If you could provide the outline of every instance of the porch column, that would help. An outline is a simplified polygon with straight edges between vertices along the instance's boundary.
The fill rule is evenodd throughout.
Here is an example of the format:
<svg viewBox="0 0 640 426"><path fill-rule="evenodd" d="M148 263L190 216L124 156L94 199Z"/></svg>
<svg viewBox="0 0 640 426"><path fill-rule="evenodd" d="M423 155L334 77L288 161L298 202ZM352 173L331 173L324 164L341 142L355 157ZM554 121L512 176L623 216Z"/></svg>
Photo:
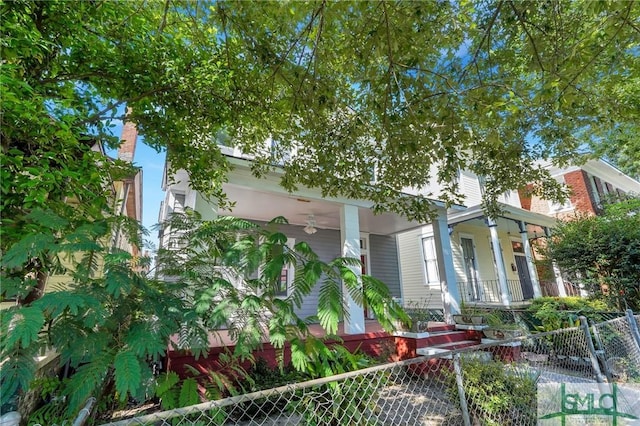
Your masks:
<svg viewBox="0 0 640 426"><path fill-rule="evenodd" d="M494 218L487 218L487 224L490 231L490 235L493 248L494 259L496 264L498 277L501 293L501 300L504 306L510 306L511 302L511 295L508 286L506 269L505 266L498 234L497 224Z"/></svg>
<svg viewBox="0 0 640 426"><path fill-rule="evenodd" d="M538 298L542 297L542 293L536 267L533 260L533 255L528 235L526 228L526 223L523 221L518 221L518 225L525 254L526 258L533 289L533 294L534 298Z"/></svg>
<svg viewBox="0 0 640 426"><path fill-rule="evenodd" d="M340 211L340 229L342 248L342 256L361 259L358 207L351 205L343 205ZM345 286L343 286L343 294L346 310L344 320L344 330L345 334L359 334L365 332L364 309L351 296ZM358 266L350 266L351 271L355 274L361 285L361 268Z"/></svg>
<svg viewBox="0 0 640 426"><path fill-rule="evenodd" d="M461 296L458 288L452 252L446 210L440 209L437 217L432 223L437 260L439 277L441 284L445 322L449 324L454 324L452 315L460 313Z"/></svg>
<svg viewBox="0 0 640 426"><path fill-rule="evenodd" d="M566 297L567 295L564 283L561 272L556 262L552 260L552 268L554 273L555 281L557 288L559 297Z"/></svg>
<svg viewBox="0 0 640 426"><path fill-rule="evenodd" d="M552 259L551 262L559 298L560 297L566 297L567 295L566 290L562 276L561 272L555 260ZM544 227L545 237L550 238L551 236L551 231L548 227Z"/></svg>

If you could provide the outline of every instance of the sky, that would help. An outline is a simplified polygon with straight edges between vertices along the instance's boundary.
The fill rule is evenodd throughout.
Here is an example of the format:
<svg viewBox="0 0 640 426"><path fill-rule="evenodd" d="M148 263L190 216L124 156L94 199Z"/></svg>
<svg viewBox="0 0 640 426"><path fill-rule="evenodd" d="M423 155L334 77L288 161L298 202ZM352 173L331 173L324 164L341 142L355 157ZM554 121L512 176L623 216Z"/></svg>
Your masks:
<svg viewBox="0 0 640 426"><path fill-rule="evenodd" d="M135 166L142 167L143 173L143 203L142 224L150 233L148 239L153 243L156 248L158 244L157 231L151 229L158 222L158 218L161 201L164 199L164 193L161 187L165 158L165 152L158 153L152 148L146 145L140 136L137 143L134 159Z"/></svg>
<svg viewBox="0 0 640 426"><path fill-rule="evenodd" d="M144 143L144 138L139 135L137 139L136 147L133 160L134 165L142 168L143 177L142 190L143 199L142 202L142 225L149 231L149 235L145 238L150 241L156 250L158 245L158 232L152 229L154 225L158 223L160 204L164 197L164 193L161 187L164 164L166 156L165 152L158 152ZM122 130L122 123L117 121L111 131L114 135L121 136ZM117 150L113 150L107 149L107 155L117 158Z"/></svg>

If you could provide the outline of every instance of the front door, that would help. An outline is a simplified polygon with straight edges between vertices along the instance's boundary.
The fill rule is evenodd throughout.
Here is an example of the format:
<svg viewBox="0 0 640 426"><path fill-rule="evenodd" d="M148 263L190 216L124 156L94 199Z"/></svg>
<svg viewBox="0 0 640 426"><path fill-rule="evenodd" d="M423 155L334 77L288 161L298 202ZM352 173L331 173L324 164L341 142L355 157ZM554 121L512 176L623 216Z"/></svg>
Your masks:
<svg viewBox="0 0 640 426"><path fill-rule="evenodd" d="M480 300L480 291L477 278L477 271L474 247L472 238L462 238L461 241L462 251L467 284L466 285L467 294L469 295L470 300L476 301Z"/></svg>
<svg viewBox="0 0 640 426"><path fill-rule="evenodd" d="M524 300L528 300L534 298L534 294L532 282L530 274L528 267L527 260L526 256L519 255L515 255L516 266L522 290L523 298Z"/></svg>

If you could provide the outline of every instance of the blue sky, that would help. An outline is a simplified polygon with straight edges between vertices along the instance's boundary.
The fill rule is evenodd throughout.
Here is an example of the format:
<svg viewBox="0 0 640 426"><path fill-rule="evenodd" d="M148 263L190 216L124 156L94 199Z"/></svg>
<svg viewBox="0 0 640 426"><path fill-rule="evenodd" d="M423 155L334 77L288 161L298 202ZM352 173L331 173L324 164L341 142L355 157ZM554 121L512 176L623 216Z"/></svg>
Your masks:
<svg viewBox="0 0 640 426"><path fill-rule="evenodd" d="M143 196L142 207L142 225L148 230L150 234L147 239L157 248L158 243L157 232L151 229L158 221L159 208L164 196L161 186L162 177L166 155L164 151L159 153L154 149L145 144L143 136L138 136L133 162L137 166L142 168L143 172L143 187L142 192ZM122 131L122 123L120 122L114 125L111 132L120 138ZM107 154L112 157L117 157L117 151L107 149Z"/></svg>
<svg viewBox="0 0 640 426"><path fill-rule="evenodd" d="M134 157L134 165L142 167L143 173L143 217L142 219L143 225L150 233L149 240L157 247L158 242L157 237L157 231L150 230L158 221L159 210L161 201L164 199L164 193L161 188L161 184L165 158L165 152L159 153L145 144L143 139L139 136Z"/></svg>

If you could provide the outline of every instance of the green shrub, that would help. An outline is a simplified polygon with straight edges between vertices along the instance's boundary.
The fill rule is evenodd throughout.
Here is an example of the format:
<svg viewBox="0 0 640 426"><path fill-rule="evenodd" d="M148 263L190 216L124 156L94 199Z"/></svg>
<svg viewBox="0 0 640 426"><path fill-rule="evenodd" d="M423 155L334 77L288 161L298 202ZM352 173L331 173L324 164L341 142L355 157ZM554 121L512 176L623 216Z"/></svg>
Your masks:
<svg viewBox="0 0 640 426"><path fill-rule="evenodd" d="M503 426L510 425L535 424L537 409L536 390L537 374L521 374L497 361L486 362L470 359L462 362L462 374L465 397L471 420L473 424ZM448 373L449 381L448 391L450 398L460 406L460 401L454 373Z"/></svg>
<svg viewBox="0 0 640 426"><path fill-rule="evenodd" d="M344 424L347 419L350 424L369 425L368 416L374 408L371 402L380 384L379 380L375 386L367 377L357 376L345 380L332 382L312 388L313 392L304 394L300 399L293 404L293 408L304 416L305 424L317 426L338 426ZM343 346L333 346L322 350L308 365L307 372L308 378L312 379L334 375L369 367L375 363L374 359L357 350L353 353Z"/></svg>
<svg viewBox="0 0 640 426"><path fill-rule="evenodd" d="M253 366L247 372L248 385L244 386L246 391L251 392L279 387L287 384L294 383L304 380L302 374L294 369L292 365L288 364L282 367L271 367L264 359L259 358Z"/></svg>
<svg viewBox="0 0 640 426"><path fill-rule="evenodd" d="M533 315L537 319L541 321L542 325L538 327L538 331L548 331L578 326L579 324L579 316L584 315L596 322L602 319L599 313L607 312L607 304L601 300L576 297L542 297L534 300L528 309Z"/></svg>

